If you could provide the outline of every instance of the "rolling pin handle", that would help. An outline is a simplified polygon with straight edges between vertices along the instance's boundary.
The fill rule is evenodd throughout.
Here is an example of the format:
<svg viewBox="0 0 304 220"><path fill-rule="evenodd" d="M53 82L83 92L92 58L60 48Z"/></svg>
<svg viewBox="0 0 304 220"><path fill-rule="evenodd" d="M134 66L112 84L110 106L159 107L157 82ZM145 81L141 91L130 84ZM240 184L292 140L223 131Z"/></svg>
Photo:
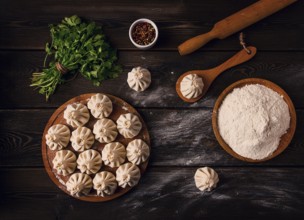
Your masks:
<svg viewBox="0 0 304 220"><path fill-rule="evenodd" d="M180 54L181 55L185 55L189 54L193 52L207 43L213 39L217 38L217 35L213 28L211 31L204 34L199 35L188 40L178 46L178 50Z"/></svg>

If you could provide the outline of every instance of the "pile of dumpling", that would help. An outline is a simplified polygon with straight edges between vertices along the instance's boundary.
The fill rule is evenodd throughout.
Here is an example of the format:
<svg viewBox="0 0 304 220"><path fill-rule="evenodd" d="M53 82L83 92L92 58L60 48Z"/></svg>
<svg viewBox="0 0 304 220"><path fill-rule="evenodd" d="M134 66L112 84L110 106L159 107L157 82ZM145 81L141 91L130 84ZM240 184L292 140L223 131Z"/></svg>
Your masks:
<svg viewBox="0 0 304 220"><path fill-rule="evenodd" d="M88 195L94 187L96 191L96 195L104 197L114 194L118 187L125 188L128 186L132 187L137 184L141 176L139 165L147 160L150 154L150 147L141 139L133 139L139 134L142 128L142 124L138 116L132 113L121 114L116 122L108 118L113 110L113 104L109 97L100 93L93 95L88 101L86 105L79 103L74 103L67 106L64 112L64 118L67 124L74 128L71 133L69 127L63 124L56 124L50 127L45 137L47 146L53 151L57 151L53 160L53 168L58 175L67 176L69 177L65 185L70 194L74 196ZM126 148L121 142L114 142L119 134L127 139L131 139ZM95 140L104 145L102 151L91 149ZM85 126L88 122L90 118L90 113L96 120L92 130ZM116 168L116 175L108 171L102 171L104 166ZM65 149L68 145L70 141L74 151Z"/></svg>

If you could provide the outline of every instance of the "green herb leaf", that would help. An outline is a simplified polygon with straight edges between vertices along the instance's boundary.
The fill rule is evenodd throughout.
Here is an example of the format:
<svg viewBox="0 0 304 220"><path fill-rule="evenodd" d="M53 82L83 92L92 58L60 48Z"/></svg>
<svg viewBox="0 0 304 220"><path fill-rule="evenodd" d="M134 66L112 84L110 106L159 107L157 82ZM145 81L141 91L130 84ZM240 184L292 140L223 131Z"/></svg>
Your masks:
<svg viewBox="0 0 304 220"><path fill-rule="evenodd" d="M86 78L92 81L94 85L100 85L103 80L117 77L122 68L115 63L117 59L116 52L105 40L105 36L102 31L101 27L96 25L94 22L85 22L75 15L63 19L61 23L57 25L50 25L50 32L52 40L51 44L47 43L45 48L46 54L45 62L48 55L51 55L54 59L50 61L48 69L44 69L42 73L33 73L32 84L30 85L39 88L39 93L44 94L47 100L54 92L57 86L64 82L62 75L56 68L56 62L60 63L65 68L69 70L69 74L74 74L78 71Z"/></svg>

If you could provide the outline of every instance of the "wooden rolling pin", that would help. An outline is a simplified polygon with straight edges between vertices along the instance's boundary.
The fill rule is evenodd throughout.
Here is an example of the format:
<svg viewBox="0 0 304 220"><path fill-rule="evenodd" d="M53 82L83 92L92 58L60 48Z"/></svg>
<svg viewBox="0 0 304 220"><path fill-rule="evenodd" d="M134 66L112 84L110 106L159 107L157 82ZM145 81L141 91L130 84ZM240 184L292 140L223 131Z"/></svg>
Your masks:
<svg viewBox="0 0 304 220"><path fill-rule="evenodd" d="M201 47L207 43L211 40L216 38L223 39L243 29L280 10L297 1L298 0L261 0L257 2L216 23L211 31L207 33L199 35L188 40L178 46L178 48L180 55L185 55L193 52Z"/></svg>

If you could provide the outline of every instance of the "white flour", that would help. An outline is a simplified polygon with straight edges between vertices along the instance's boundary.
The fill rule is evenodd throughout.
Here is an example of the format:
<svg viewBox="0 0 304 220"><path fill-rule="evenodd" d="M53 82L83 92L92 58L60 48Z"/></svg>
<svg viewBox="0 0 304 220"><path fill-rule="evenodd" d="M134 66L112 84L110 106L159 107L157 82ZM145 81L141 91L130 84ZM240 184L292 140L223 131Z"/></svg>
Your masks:
<svg viewBox="0 0 304 220"><path fill-rule="evenodd" d="M257 85L248 85L241 88L234 89L231 93L227 95L219 109L218 118L218 125L220 134L226 143L238 154L244 157L254 159L262 159L272 154L277 148L279 144L281 136L285 133L289 127L290 121L290 116L288 106L281 96L274 91L264 86L256 84Z"/></svg>

